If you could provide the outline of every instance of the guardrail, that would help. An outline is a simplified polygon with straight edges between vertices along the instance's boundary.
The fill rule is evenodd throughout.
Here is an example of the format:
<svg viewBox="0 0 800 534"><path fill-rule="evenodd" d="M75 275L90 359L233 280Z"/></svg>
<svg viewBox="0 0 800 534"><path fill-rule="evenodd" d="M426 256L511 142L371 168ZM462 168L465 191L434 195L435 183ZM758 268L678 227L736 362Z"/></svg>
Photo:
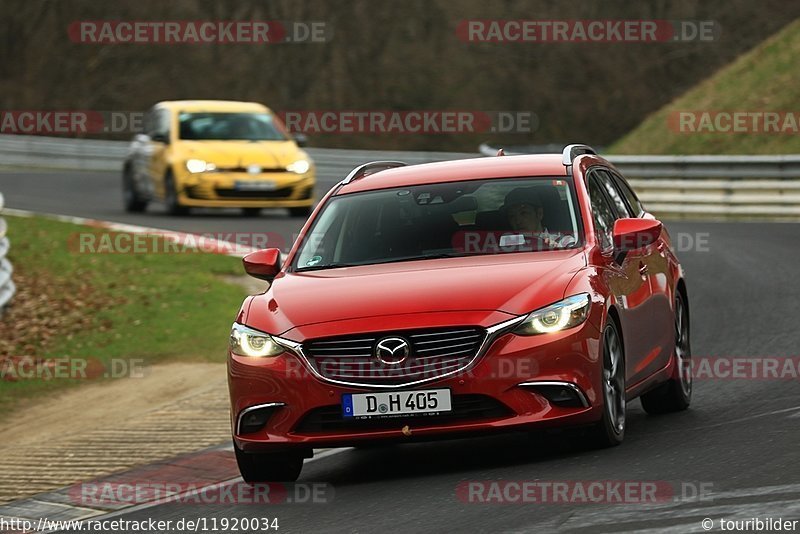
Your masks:
<svg viewBox="0 0 800 534"><path fill-rule="evenodd" d="M7 235L7 224L4 218L0 217L0 313L9 302L15 293L16 289L12 279L13 268L7 257L7 254L10 247L10 243ZM4 197L0 192L0 213L4 207Z"/></svg>
<svg viewBox="0 0 800 534"><path fill-rule="evenodd" d="M636 155L603 155L626 176L649 211L655 214L674 217L759 218L800 219L800 155L772 155L760 156L720 155L646 156ZM480 154L495 156L498 149L485 144L479 147ZM506 151L510 156L516 153Z"/></svg>
<svg viewBox="0 0 800 534"><path fill-rule="evenodd" d="M758 156L731 155L665 156L609 155L608 159L622 171L636 189L650 212L673 217L756 217L800 219L800 155ZM34 136L0 135L0 164L27 167L76 170L119 171L127 151L127 142L53 138ZM399 159L411 164L467 157L478 157L475 153L380 151L312 148L307 150L317 163L318 176L343 177L355 166L369 160ZM484 144L479 147L479 155L495 156L497 149Z"/></svg>
<svg viewBox="0 0 800 534"><path fill-rule="evenodd" d="M0 162L4 165L72 170L90 170L103 171L120 170L127 151L128 143L123 141L107 141L20 135L0 135Z"/></svg>

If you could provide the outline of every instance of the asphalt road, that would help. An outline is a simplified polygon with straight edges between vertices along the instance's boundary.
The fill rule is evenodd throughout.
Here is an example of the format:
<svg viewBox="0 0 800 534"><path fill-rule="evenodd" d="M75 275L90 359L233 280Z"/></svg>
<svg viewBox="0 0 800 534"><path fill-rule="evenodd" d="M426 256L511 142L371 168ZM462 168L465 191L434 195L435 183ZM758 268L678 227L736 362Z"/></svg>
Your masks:
<svg viewBox="0 0 800 534"><path fill-rule="evenodd" d="M278 517L281 532L540 532L563 531L614 532L646 530L702 533L701 520L708 517L716 521L711 531L719 531L719 518L800 518L800 380L714 379L696 380L692 409L683 413L657 417L647 416L636 401L630 404L626 440L621 447L601 451L586 449L573 434L547 437L543 442L523 435L492 436L476 439L349 450L307 463L299 483L326 482L333 499L326 504L238 505L191 505L167 504L122 513L118 519L156 519L255 517ZM669 223L671 234L706 235L705 248L680 251L679 255L688 273L694 357L759 358L798 356L797 320L800 315L800 232L795 224ZM254 220L232 214L205 214L176 220L156 210L142 215L125 215L120 208L118 176L100 173L17 173L0 173L0 186L9 207L98 218L190 231L296 231L302 221L285 218L279 211ZM455 491L462 482L488 480L535 481L664 481L679 489L682 483L711 490L706 499L648 504L478 504L461 501ZM322 170L322 189L331 186L337 177Z"/></svg>
<svg viewBox="0 0 800 534"><path fill-rule="evenodd" d="M119 173L98 172L50 171L25 172L9 171L0 173L0 190L6 198L6 207L46 213L69 215L185 232L222 234L233 232L278 232L288 240L302 225L303 220L290 218L285 209L263 210L259 218L246 218L239 209L209 210L195 209L190 216L168 216L162 204L152 203L144 214L127 213L122 209ZM322 175L318 178L317 197L321 196L339 180L332 175Z"/></svg>

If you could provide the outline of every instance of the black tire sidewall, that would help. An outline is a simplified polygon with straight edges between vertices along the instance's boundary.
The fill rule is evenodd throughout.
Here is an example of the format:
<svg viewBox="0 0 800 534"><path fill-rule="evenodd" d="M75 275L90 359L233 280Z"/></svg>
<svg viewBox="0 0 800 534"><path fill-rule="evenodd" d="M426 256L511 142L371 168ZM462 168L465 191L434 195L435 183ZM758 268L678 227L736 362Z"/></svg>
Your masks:
<svg viewBox="0 0 800 534"><path fill-rule="evenodd" d="M619 331L613 319L609 318L605 328L603 330L602 341L601 345L602 349L601 366L601 389L603 400L603 415L597 426L598 437L602 446L614 446L620 444L624 439L627 425L625 419L623 419L623 427L620 433L616 431L614 423L611 419L609 408L605 394L605 387L602 382L603 376L602 374L606 367L606 350L605 339L607 330L612 328L620 346L621 356L621 360L620 364L623 368L623 396L626 384L625 381L625 359L624 348Z"/></svg>

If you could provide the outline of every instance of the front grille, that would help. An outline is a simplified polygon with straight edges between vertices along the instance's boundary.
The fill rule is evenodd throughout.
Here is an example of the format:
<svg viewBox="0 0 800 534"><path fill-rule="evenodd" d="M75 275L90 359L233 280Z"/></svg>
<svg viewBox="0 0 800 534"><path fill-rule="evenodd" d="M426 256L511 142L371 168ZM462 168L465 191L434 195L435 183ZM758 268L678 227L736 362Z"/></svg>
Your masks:
<svg viewBox="0 0 800 534"><path fill-rule="evenodd" d="M226 198L251 199L270 199L287 198L291 196L293 191L293 187L286 187L269 191L263 190L243 190L216 188L216 193L219 197Z"/></svg>
<svg viewBox="0 0 800 534"><path fill-rule="evenodd" d="M302 434L343 431L388 430L401 428L405 425L416 427L448 425L466 422L478 422L506 417L513 413L509 408L500 402L488 396L477 394L467 394L452 396L452 411L437 415L420 416L416 415L385 418L363 419L343 418L341 405L330 405L311 410L295 427L294 432Z"/></svg>
<svg viewBox="0 0 800 534"><path fill-rule="evenodd" d="M365 334L315 340L304 346L310 363L319 374L328 379L354 384L369 385L401 385L437 377L460 370L470 363L476 355L485 336L484 330L476 327L457 327L445 329L431 329L392 333ZM390 364L382 362L375 354L376 345L382 340L389 337L396 337L409 341L410 354L402 363Z"/></svg>

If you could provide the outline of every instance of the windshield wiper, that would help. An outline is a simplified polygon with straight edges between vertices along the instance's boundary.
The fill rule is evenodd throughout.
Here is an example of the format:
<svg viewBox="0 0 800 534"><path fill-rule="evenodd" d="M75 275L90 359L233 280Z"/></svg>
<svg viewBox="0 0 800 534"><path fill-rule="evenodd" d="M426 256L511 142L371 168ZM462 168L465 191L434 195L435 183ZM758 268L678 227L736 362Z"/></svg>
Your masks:
<svg viewBox="0 0 800 534"><path fill-rule="evenodd" d="M338 263L330 263L326 264L303 267L299 267L295 269L295 272L305 272L336 268L349 267L357 266L362 265L367 265L362 263L346 263L340 262Z"/></svg>
<svg viewBox="0 0 800 534"><path fill-rule="evenodd" d="M295 272L305 272L337 268L360 266L374 265L410 261L415 261L431 259L462 257L464 254L440 253L435 254L412 256L373 261L361 263L350 263L338 262L319 265L295 268Z"/></svg>
<svg viewBox="0 0 800 534"><path fill-rule="evenodd" d="M415 261L431 259L452 258L458 257L462 257L464 254L444 253L435 253L437 254L420 255L416 256L412 256L397 258L373 262L375 264L380 264L400 262L409 261Z"/></svg>

